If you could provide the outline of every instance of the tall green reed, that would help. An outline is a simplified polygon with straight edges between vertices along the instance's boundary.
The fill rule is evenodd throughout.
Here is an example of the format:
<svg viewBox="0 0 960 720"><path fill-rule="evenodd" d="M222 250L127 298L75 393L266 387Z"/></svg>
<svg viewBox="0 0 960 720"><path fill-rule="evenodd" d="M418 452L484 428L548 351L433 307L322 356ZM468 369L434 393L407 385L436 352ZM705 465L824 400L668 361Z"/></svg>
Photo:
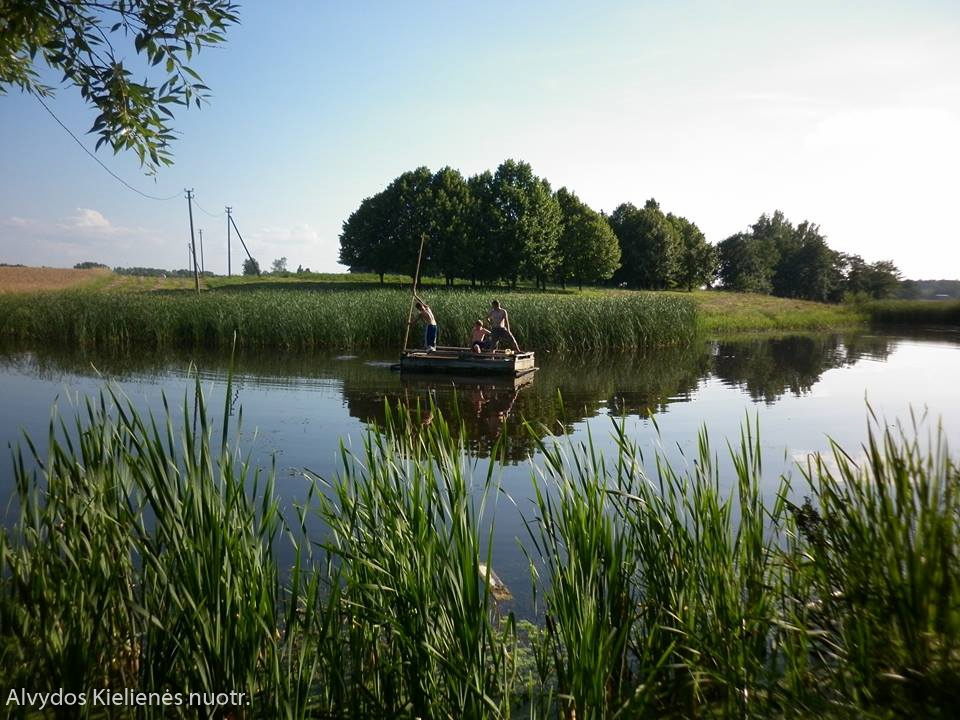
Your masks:
<svg viewBox="0 0 960 720"><path fill-rule="evenodd" d="M264 480L240 454L230 432L228 404L217 429L198 386L179 419L168 405L160 424L111 391L88 403L72 426L55 415L45 456L30 442L14 457L19 520L0 534L0 672L5 687L83 692L99 687L244 692L253 704L203 709L209 717L720 717L825 717L950 716L960 686L958 536L960 472L939 431L922 446L918 430L870 429L862 460L834 446L832 457L816 456L804 470L810 500L798 506L788 479L764 486L758 427L747 421L724 469L703 431L694 456L670 465L657 449L649 459L621 421L614 423L615 452L604 454L593 444L548 439L531 427L539 448L525 548L542 611L540 628L519 628L490 585L498 463L480 475L462 436L433 408L387 410L384 426L370 429L357 453L343 446L339 476L314 483L295 517L281 509L271 471ZM199 709L144 709L143 717L196 716ZM318 513L326 530L317 538L307 532L311 514ZM292 566L282 568L278 545L292 545ZM62 717L90 716L89 707L62 709Z"/></svg>
<svg viewBox="0 0 960 720"><path fill-rule="evenodd" d="M186 293L148 293L73 291L25 295L0 295L0 339L49 345L114 350L181 348L231 348L235 335L241 347L307 350L322 348L362 349L371 348L397 349L402 345L410 295L399 289L285 289L280 285L275 289L233 291L226 289L208 292L199 297ZM696 305L686 297L648 293L621 295L574 295L508 293L498 296L511 313L512 326L522 347L571 353L682 344L692 340L696 331ZM428 293L440 325L440 344L465 346L474 321L486 315L492 294L459 290ZM420 337L414 332L411 346L417 346Z"/></svg>
<svg viewBox="0 0 960 720"><path fill-rule="evenodd" d="M705 432L700 437L697 455L689 472L680 473L657 454L655 479L644 473L642 452L620 424L615 424L616 454L611 460L598 453L591 438L579 448L540 442L547 473L535 484L537 516L529 524L537 561L545 570L546 630L553 643L557 689L570 717L658 716L664 712L694 712L699 707L740 715L767 702L766 686L772 671L769 643L776 628L776 596L769 591L779 581L776 528L782 523L785 505L780 499L766 509L761 492L760 450L755 428L747 423L739 447L730 449L735 471L732 491L725 494Z"/></svg>
<svg viewBox="0 0 960 720"><path fill-rule="evenodd" d="M491 582L493 523L483 530L484 517L498 490L492 471L475 481L472 462L467 458L462 441L455 441L445 419L432 408L424 408L418 416L388 409L382 431L366 435L360 458L343 448L342 474L329 486L329 494L319 494L319 512L330 532L323 546L336 566L335 580L348 663L346 682L355 688L348 704L354 717L509 717L514 666L513 618L502 626Z"/></svg>
<svg viewBox="0 0 960 720"><path fill-rule="evenodd" d="M832 669L831 684L839 695L860 706L880 705L902 713L941 714L960 700L960 468L950 455L941 427L922 445L915 416L911 427L887 428L881 433L870 427L863 457L856 459L835 444L831 457L815 456L803 473L813 489L813 500L798 511L799 548L794 548L799 582L808 582L805 624L812 628L810 648Z"/></svg>
<svg viewBox="0 0 960 720"><path fill-rule="evenodd" d="M270 549L278 528L277 503L271 479L261 487L247 464L230 453L225 412L220 449L215 447L203 397L198 384L192 408L184 400L182 433L174 432L172 411L166 406L166 426L160 426L111 389L87 406L72 428L59 419L51 423L46 459L29 443L36 469L32 471L18 452L15 471L20 520L0 541L3 590L0 606L10 684L38 691L58 689L89 693L98 688L146 688L176 692L241 692L262 702L271 695L262 681L264 667L276 650L277 568ZM62 710L69 717L86 716L97 711L89 704ZM236 708L207 708L211 717L244 712ZM262 502L257 506L252 499L262 492Z"/></svg>

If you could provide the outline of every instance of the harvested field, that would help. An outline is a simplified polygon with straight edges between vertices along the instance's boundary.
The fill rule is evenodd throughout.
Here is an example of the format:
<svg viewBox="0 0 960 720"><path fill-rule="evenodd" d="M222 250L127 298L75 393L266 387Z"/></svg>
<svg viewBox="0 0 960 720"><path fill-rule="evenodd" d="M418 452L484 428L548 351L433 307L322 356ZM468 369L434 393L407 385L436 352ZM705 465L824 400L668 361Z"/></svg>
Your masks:
<svg viewBox="0 0 960 720"><path fill-rule="evenodd" d="M96 269L82 270L58 268L36 267L0 267L0 293L7 292L24 292L56 290L87 285L104 280L113 274L110 269Z"/></svg>

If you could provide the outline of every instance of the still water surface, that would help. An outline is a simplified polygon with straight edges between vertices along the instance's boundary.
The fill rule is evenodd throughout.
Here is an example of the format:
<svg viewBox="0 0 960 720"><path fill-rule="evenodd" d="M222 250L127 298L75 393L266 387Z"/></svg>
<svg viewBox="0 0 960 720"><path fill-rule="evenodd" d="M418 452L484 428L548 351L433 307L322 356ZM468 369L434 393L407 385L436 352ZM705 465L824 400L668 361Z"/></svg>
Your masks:
<svg viewBox="0 0 960 720"><path fill-rule="evenodd" d="M445 415L457 411L465 423L469 450L481 478L498 437L505 445L507 465L498 471L503 491L496 508L494 566L522 605L528 598L529 575L516 541L525 536L522 514L532 515L530 459L537 460L537 442L559 436L576 443L588 440L612 453L612 418L623 418L628 435L638 443L652 472L652 452L658 447L673 463L684 463L696 453L698 431L706 425L725 479L733 472L725 456L726 441L737 443L745 417L759 419L766 485L772 492L780 473L792 473L800 496L804 493L795 464L812 452L827 450L831 437L856 457L867 432L868 402L881 421L910 423L911 414L926 418L923 433L941 421L953 448L960 446L960 332L940 332L908 336L892 334L823 335L708 342L686 349L669 349L640 354L574 358L538 353L539 371L527 382L452 381L441 377L402 378L390 370L391 356L248 354L237 358L231 404L234 414L243 409L241 444L263 468L276 462L278 491L286 507L306 496L305 467L328 479L337 473L340 442L359 448L369 423L384 418L384 401L422 408L434 403ZM43 451L53 405L70 418L79 397L96 396L110 380L139 407L160 413L163 393L177 406L198 375L215 415L220 412L226 391L227 359L217 356L89 357L8 350L0 353L0 439L4 450L28 433ZM11 462L6 457L0 465L0 499L6 508L13 489ZM521 417L541 430L534 432L520 425Z"/></svg>

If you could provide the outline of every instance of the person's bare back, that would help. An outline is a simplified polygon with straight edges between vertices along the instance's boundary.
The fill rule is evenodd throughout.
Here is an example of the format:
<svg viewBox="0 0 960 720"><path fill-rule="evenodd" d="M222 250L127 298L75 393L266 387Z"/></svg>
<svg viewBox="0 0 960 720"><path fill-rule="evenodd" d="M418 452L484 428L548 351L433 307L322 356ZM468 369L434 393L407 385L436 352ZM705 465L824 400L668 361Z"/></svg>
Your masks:
<svg viewBox="0 0 960 720"><path fill-rule="evenodd" d="M498 344L500 340L506 340L515 352L520 351L517 341L510 330L509 317L507 311L499 305L499 301L493 300L487 317L491 325L490 341L494 343L494 347Z"/></svg>

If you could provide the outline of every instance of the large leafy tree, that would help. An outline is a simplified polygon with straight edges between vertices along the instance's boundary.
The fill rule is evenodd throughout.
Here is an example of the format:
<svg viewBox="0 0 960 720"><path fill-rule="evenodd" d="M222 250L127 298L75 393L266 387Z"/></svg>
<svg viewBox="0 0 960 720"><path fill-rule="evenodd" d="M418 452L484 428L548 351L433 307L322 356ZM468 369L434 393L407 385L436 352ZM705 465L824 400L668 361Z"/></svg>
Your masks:
<svg viewBox="0 0 960 720"><path fill-rule="evenodd" d="M493 244L500 276L515 283L519 275L534 278L538 286L545 285L546 279L552 275L558 263L557 243L560 235L560 209L547 181L534 175L529 164L507 159L497 169L492 178L492 195L493 211L491 215L495 225Z"/></svg>
<svg viewBox="0 0 960 720"><path fill-rule="evenodd" d="M498 252L498 240L501 223L498 205L495 200L496 193L493 174L489 171L485 171L469 178L467 182L471 200L468 212L467 233L470 249L463 257L464 269L464 277L469 278L472 285L490 282L502 276L507 278L511 273L504 272L505 264Z"/></svg>
<svg viewBox="0 0 960 720"><path fill-rule="evenodd" d="M400 272L414 276L420 245L423 240L424 248L421 270L421 276L431 269L433 247L429 241L435 225L432 188L433 174L424 166L400 175L378 194L364 200L344 224L340 237L340 262L357 271L370 271L378 274L382 283L386 272Z"/></svg>
<svg viewBox="0 0 960 720"><path fill-rule="evenodd" d="M395 242L391 232L390 218L392 211L390 194L385 190L363 200L360 205L343 224L340 240L339 262L347 266L353 271L365 271L378 273L381 285L384 281L384 274L396 268Z"/></svg>
<svg viewBox="0 0 960 720"><path fill-rule="evenodd" d="M659 204L650 198L641 210L627 202L616 208L610 218L610 223L620 242L622 256L620 269L614 277L618 281L634 287L646 289L667 289L675 284L680 245L680 241L677 231L660 209Z"/></svg>
<svg viewBox="0 0 960 720"><path fill-rule="evenodd" d="M743 292L770 294L775 289L775 277L781 252L793 245L794 228L779 209L771 216L764 214L755 222L747 233L738 233L726 239L717 246L719 261L719 278L726 289Z"/></svg>
<svg viewBox="0 0 960 720"><path fill-rule="evenodd" d="M230 0L0 0L0 94L10 85L41 97L51 95L53 88L41 82L38 66L42 64L63 75L62 83L74 86L97 113L90 131L99 135L97 148L108 143L115 151L132 150L149 173L173 162L169 145L174 137L171 123L174 106L199 105L209 94L198 73L187 64L196 52L224 41L227 27L238 22L237 5ZM143 57L131 64L130 55Z"/></svg>
<svg viewBox="0 0 960 720"><path fill-rule="evenodd" d="M605 218L585 204L571 191L563 187L555 194L561 213L561 233L558 240L559 262L557 269L557 276L564 288L567 281L575 281L581 289L584 282L597 282L609 279L619 267L621 254L618 240Z"/></svg>
<svg viewBox="0 0 960 720"><path fill-rule="evenodd" d="M718 276L724 289L740 292L751 292L769 294L771 290L771 278L773 271L773 264L769 259L768 248L757 241L751 233L736 233L718 244Z"/></svg>
<svg viewBox="0 0 960 720"><path fill-rule="evenodd" d="M455 277L470 277L471 267L469 257L473 250L468 229L471 213L471 195L469 186L459 171L445 166L435 174L431 180L431 196L432 230L429 242L431 246L430 256L436 271L444 276L448 285L452 285Z"/></svg>
<svg viewBox="0 0 960 720"><path fill-rule="evenodd" d="M678 260L676 270L676 284L690 291L695 287L711 284L717 275L717 250L707 242L703 233L696 224L683 217L668 214L667 219L673 226L680 240Z"/></svg>
<svg viewBox="0 0 960 720"><path fill-rule="evenodd" d="M891 297L895 294L901 294L900 271L892 261L879 261L875 263L869 264L859 255L844 255L843 259L845 272L845 282L843 287L845 291L855 295L867 295L874 298L880 299ZM908 285L908 290L913 289Z"/></svg>
<svg viewBox="0 0 960 720"><path fill-rule="evenodd" d="M783 297L800 298L824 302L839 299L843 280L841 255L829 248L817 225L804 221L788 234L778 238L778 257L773 276L773 294Z"/></svg>
<svg viewBox="0 0 960 720"><path fill-rule="evenodd" d="M436 215L433 200L433 173L427 168L422 166L414 170L406 172L397 177L387 188L386 193L390 199L391 215L386 218L388 236L392 239L395 269L412 277L416 274L419 249L423 242L423 256L420 269L421 276L434 270L434 248L430 240L436 225Z"/></svg>

